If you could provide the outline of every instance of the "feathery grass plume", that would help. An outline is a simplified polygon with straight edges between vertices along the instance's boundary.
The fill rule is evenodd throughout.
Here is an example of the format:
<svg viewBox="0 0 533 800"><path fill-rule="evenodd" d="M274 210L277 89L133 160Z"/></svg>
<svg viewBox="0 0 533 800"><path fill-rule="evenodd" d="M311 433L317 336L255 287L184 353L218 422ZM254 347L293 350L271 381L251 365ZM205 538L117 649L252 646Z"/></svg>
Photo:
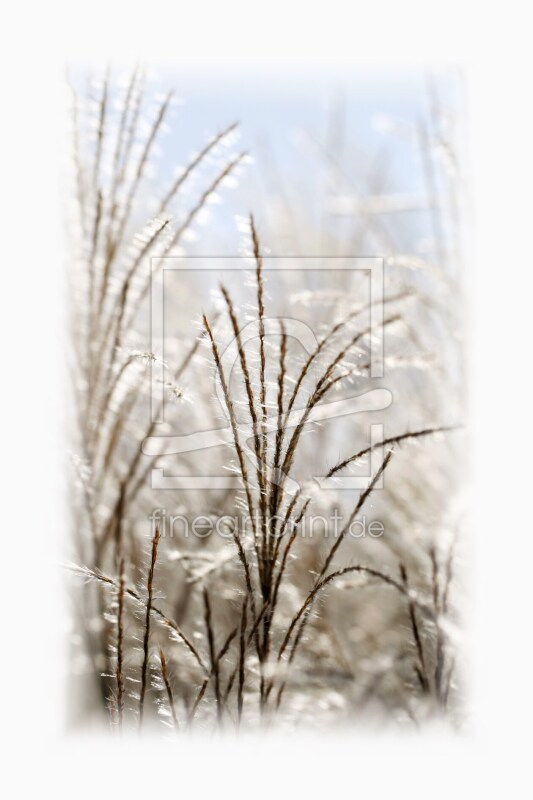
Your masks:
<svg viewBox="0 0 533 800"><path fill-rule="evenodd" d="M297 616L305 618L305 614L312 604L320 591L330 583L340 577L353 573L359 573L373 577L386 584L394 588L404 596L408 593L406 588L397 580L390 575L380 570L364 565L352 565L329 574L316 584L303 605L308 607L304 610L300 609ZM416 598L409 599L415 606L420 608L427 614L428 608L424 602ZM298 634L301 635L301 628Z"/></svg>
<svg viewBox="0 0 533 800"><path fill-rule="evenodd" d="M361 493L360 497L348 520L343 527L337 539L331 547L313 588L298 612L293 618L286 632L277 654L277 660L280 661L289 644L296 625L301 621L299 629L293 642L289 658L289 664L293 661L299 644L308 620L311 605L318 591L327 584L332 575L324 582L324 578L337 551L345 538L350 527L386 469L394 452L390 450L376 474L365 491ZM279 708L286 683L285 681L279 689L275 707ZM268 694L273 689L273 682L268 688ZM369 571L362 568L360 571Z"/></svg>
<svg viewBox="0 0 533 800"><path fill-rule="evenodd" d="M123 722L124 698L123 654L124 634L124 605L125 583L125 563L122 557L119 566L119 581L118 602L117 625L117 664L116 671L117 693L117 708L118 722L121 729Z"/></svg>
<svg viewBox="0 0 533 800"><path fill-rule="evenodd" d="M247 614L247 605L248 601L246 597L243 601L241 618L239 644L238 690L237 699L237 712L239 724L242 717L244 694L245 674L246 640Z"/></svg>
<svg viewBox="0 0 533 800"><path fill-rule="evenodd" d="M185 634L177 623L152 603L151 606L151 613L181 641L187 648L203 672L207 673L208 669L195 646ZM119 589L119 585L116 580L97 569L76 566L72 568L73 572L86 580L93 581L112 587L117 593ZM144 608L146 607L146 602L140 594L130 586L126 586L125 590L125 594L135 600L138 604Z"/></svg>
<svg viewBox="0 0 533 800"><path fill-rule="evenodd" d="M447 615L448 611L449 592L453 577L453 565L455 546L456 545L457 531L455 531L454 535L449 548L448 556L446 560L444 581L444 585L442 595L442 612Z"/></svg>
<svg viewBox="0 0 533 800"><path fill-rule="evenodd" d="M407 570L404 564L400 563L400 569L401 577L409 599L408 604L408 609L411 628L416 648L418 659L418 663L414 668L422 690L426 694L429 690L429 683L427 675L427 670L422 641L417 620L415 603L410 599L409 594L410 589Z"/></svg>
<svg viewBox="0 0 533 800"><path fill-rule="evenodd" d="M114 149L110 195L111 217L111 223L117 210L117 192L124 176L121 167L121 159L126 142L127 126L129 116L132 110L132 104L137 86L138 76L138 68L134 68L129 79L124 100Z"/></svg>
<svg viewBox="0 0 533 800"><path fill-rule="evenodd" d="M440 608L440 598L439 571L439 567L435 545L431 545L429 549L429 553L432 569L432 579L433 601L436 612L439 612Z"/></svg>
<svg viewBox="0 0 533 800"><path fill-rule="evenodd" d="M332 326L328 332L321 338L316 347L308 357L299 373L288 403L283 423L283 428L286 429L290 415L302 385L313 364L331 341L338 333L345 329L347 325L355 320L363 313L372 307L373 303L366 303L363 307L352 312L347 316ZM377 302L387 304L408 297L412 295L412 291L403 291L393 296Z"/></svg>
<svg viewBox="0 0 533 800"><path fill-rule="evenodd" d="M395 588L405 595L405 588L397 581L388 575L376 569L362 565L354 565L331 573L317 582L292 620L289 627L285 638L278 654L278 661L286 648L297 624L300 624L292 645L289 657L289 665L293 661L313 604L319 593L328 585L336 579L352 573L362 573L378 579L386 584ZM276 699L276 708L279 709L284 691L286 687L286 680L280 686Z"/></svg>
<svg viewBox="0 0 533 800"><path fill-rule="evenodd" d="M217 717L220 725L222 718L222 706L220 680L219 663L215 653L214 631L213 630L211 608L208 591L205 587L203 591L204 611L204 621L207 635L209 654L211 664L211 668L214 678L214 687L217 711Z"/></svg>
<svg viewBox="0 0 533 800"><path fill-rule="evenodd" d="M115 509L109 520L108 526L103 535L97 553L96 564L100 563L102 550L113 533L115 525L118 525L119 509L137 495L151 471L157 458L151 459L133 484L142 455L142 448L139 446L129 464L124 478L121 483ZM189 366L200 345L202 338L202 333L193 343L174 375L174 381L179 381L181 377ZM159 419L163 401L160 402L142 438L143 441L153 435L156 425L155 420ZM136 393L134 390L131 395L131 399L135 403Z"/></svg>
<svg viewBox="0 0 533 800"><path fill-rule="evenodd" d="M141 727L143 722L145 695L146 691L149 656L150 625L152 606L154 573L156 564L158 547L160 536L159 528L156 529L152 542L151 557L147 580L147 590L146 609L143 644L143 661L141 671L141 685L139 701L139 726Z"/></svg>
<svg viewBox="0 0 533 800"><path fill-rule="evenodd" d="M287 343L287 335L284 322L280 320L280 330L281 336L279 354L278 389L277 398L278 424L277 422L275 455L274 464L276 469L278 467L281 455L281 449L283 436L282 421L284 410L284 388L286 373Z"/></svg>
<svg viewBox="0 0 533 800"><path fill-rule="evenodd" d="M204 696L211 679L215 677L215 698L220 697L220 702L217 701L217 716L218 724L221 725L222 721L222 703L223 699L220 684L220 663L228 651L239 630L235 628L231 630L218 654L215 655L214 648L214 636L213 639L213 650L211 650L211 642L208 635L208 642L210 654L211 668L204 680L193 705L190 710L188 716L188 720L189 726L193 721L197 710ZM204 593L204 622L207 627L207 607ZM230 688L226 693L225 700L231 689L231 685ZM210 605L209 606L209 617L211 616ZM209 619L209 624L211 627L211 619ZM213 634L212 627L210 632ZM218 676L218 685L217 682L217 674Z"/></svg>
<svg viewBox="0 0 533 800"><path fill-rule="evenodd" d="M361 331L357 332L344 347L340 350L332 361L328 365L318 382L314 393L315 403L324 396L329 389L330 383L336 369L348 355L364 337L372 333L372 324ZM381 326L383 328L403 319L400 314L394 314L384 320Z"/></svg>
<svg viewBox="0 0 533 800"><path fill-rule="evenodd" d="M259 435L258 419L255 404L255 399L248 365L245 351L234 305L226 288L221 284L220 289L226 304L234 335L237 345L242 375L247 397L248 408L252 424L254 450L256 458L256 467L257 481L261 492L264 488L264 479L263 474L264 466L262 458L261 443Z"/></svg>
<svg viewBox="0 0 533 800"><path fill-rule="evenodd" d="M365 456L379 448L386 446L399 444L404 441L415 439L434 434L446 432L451 432L457 430L457 426L438 426L387 438L368 447L358 452L331 468L325 477L331 477L339 472L350 464Z"/></svg>
<svg viewBox="0 0 533 800"><path fill-rule="evenodd" d="M268 569L267 559L269 528L267 518L267 498L268 476L267 450L268 446L267 429L268 413L266 403L266 364L265 341L263 263L258 236L254 221L253 215L250 213L250 228L252 239L253 253L256 265L255 270L257 295L257 311L259 327L259 372L260 394L259 402L261 413L261 481L259 487L259 501L261 517L261 539L260 552L262 563L262 576L261 587L264 601L269 597L269 578L266 573Z"/></svg>
<svg viewBox="0 0 533 800"><path fill-rule="evenodd" d="M261 390L260 397L261 419L261 435L259 435L259 424L248 364L235 309L227 289L221 285L221 291L226 304L239 354L242 375L247 397L249 414L252 422L253 440L257 466L256 471L258 488L262 538L260 546L256 548L263 601L266 602L270 594L270 574L272 567L272 554L266 538L267 534L267 505L266 452L264 443L266 439L266 394L264 368L261 368ZM263 353L262 362L264 366L264 308L262 296L261 258L259 254L257 237L255 233L255 244L257 267L258 301L260 320L260 345ZM244 549L235 531L234 538L245 573L247 590L252 612L255 618L256 614L254 594L251 581L251 574ZM282 393L285 368L286 344L286 335L283 328L282 337L280 392ZM263 657L258 640L256 644L260 661ZM264 650L267 633L265 628L263 642ZM268 616L268 611L265 615L265 622ZM278 398L278 404L283 401ZM251 225L254 231L252 219Z"/></svg>
<svg viewBox="0 0 533 800"><path fill-rule="evenodd" d="M216 192L219 187L244 160L247 156L247 152L243 152L231 159L202 194L183 222L179 225L169 239L168 243L163 248L159 262L155 264L151 276L147 277L137 296L133 301L130 313L125 319L124 328L129 329L132 325L149 293L153 279L159 274L163 263L162 259L171 254L173 249L177 247L183 236L195 221L210 199Z"/></svg>
<svg viewBox="0 0 533 800"><path fill-rule="evenodd" d="M255 405L255 401L249 369L247 361L245 348L243 343L236 310L230 295L226 287L220 283L220 289L227 307L228 314L232 327L236 343L237 343L239 359L248 402L248 409L252 420L254 436L254 444L259 444L258 427L258 420Z"/></svg>
<svg viewBox="0 0 533 800"><path fill-rule="evenodd" d="M249 478L244 455L239 435L237 422L233 400L231 396L220 358L219 351L213 333L206 316L204 312L202 319L205 329L209 338L215 364L220 381L226 406L230 420L232 431L234 447L238 458L241 476L246 496L249 515L254 529L254 541L257 537L255 527L255 508L252 493L252 486Z"/></svg>
<svg viewBox="0 0 533 800"><path fill-rule="evenodd" d="M94 114L95 141L90 130L94 120L80 114L81 94L73 90L73 156L78 227L73 238L77 248L71 292L74 301L72 323L76 356L73 385L77 413L76 447L88 468L82 503L77 508L79 560L97 569L115 569L132 520L143 512L138 494L153 464L139 470L143 437L137 423L145 407L146 374L134 373L131 359L124 360L121 353L137 343L139 331L134 328L135 317L147 295L147 283L141 285L147 258L159 249L168 252L172 240L177 241L187 226L193 223L214 190L243 161L243 154L227 158L192 203L179 203L185 209L184 226L168 235L169 220L184 180L196 172L217 145L236 129L233 124L202 149L202 158L193 160L179 184L161 194L169 211L161 222L137 229L147 215L145 203L148 174L172 99L170 92L149 120L145 103L149 99L142 71L135 69L127 82L121 111L115 121L116 98L120 95L108 70L101 85ZM100 649L108 665L96 670L103 692L107 692L107 677L113 668L105 644L107 630L90 635L93 640L100 635ZM87 597L88 606L94 603L96 615L104 614L99 588L94 599ZM139 559L134 556L135 540L128 541L132 571L139 569ZM178 626L169 621L178 638L184 636ZM191 641L183 637L192 653L198 654ZM153 425L146 433L153 434Z"/></svg>
<svg viewBox="0 0 533 800"><path fill-rule="evenodd" d="M289 627L286 637L280 650L282 655L286 646L285 642L289 641L295 627L302 618L314 601L319 593L330 583L334 580L351 573L358 572L372 576L395 588L403 594L406 593L405 587L393 578L380 571L373 568L362 565L354 565L336 571L321 579L315 584L314 588L310 591L303 604L293 618Z"/></svg>
<svg viewBox="0 0 533 800"><path fill-rule="evenodd" d="M141 182L144 176L145 170L152 150L168 110L174 92L171 89L167 94L160 106L155 119L150 129L141 152L129 190L125 201L123 214L120 220L116 237L112 247L115 251L122 241L133 207L134 200Z"/></svg>
<svg viewBox="0 0 533 800"><path fill-rule="evenodd" d="M172 687L168 673L166 657L162 648L160 647L159 651L161 670L161 672L167 695L168 702L173 722L174 728L179 731L179 723L176 712Z"/></svg>
<svg viewBox="0 0 533 800"><path fill-rule="evenodd" d="M167 208L185 182L215 148L222 141L237 129L239 123L233 123L215 135L200 151L177 178L167 193L161 201L159 208L158 214L162 214Z"/></svg>
<svg viewBox="0 0 533 800"><path fill-rule="evenodd" d="M253 253L256 264L255 275L256 273L258 318L259 326L260 368L260 405L262 417L262 437L263 457L265 459L267 410L266 405L266 357L265 353L264 296L263 271L263 261L260 249L260 245L257 232L252 214L250 214L250 225L253 247Z"/></svg>
<svg viewBox="0 0 533 800"><path fill-rule="evenodd" d="M170 223L169 219L155 220L153 223L135 258L124 276L117 306L113 308L109 316L98 358L102 360L106 349L114 353L121 347L123 337L125 333L124 318L127 310L131 286L136 274L144 259ZM113 360L107 366L106 384L110 379L113 366ZM96 381L99 377L99 371L95 376Z"/></svg>
<svg viewBox="0 0 533 800"><path fill-rule="evenodd" d="M275 563L278 557L280 548L287 529L290 524L294 527L294 523L291 523L291 517L295 507L301 496L302 492L301 486L296 491L293 495L290 502L286 507L285 513L278 533L277 533L273 559Z"/></svg>
<svg viewBox="0 0 533 800"><path fill-rule="evenodd" d="M283 552L275 580L270 612L270 625L272 621L277 605L279 591L285 572L289 555L294 544L298 533L300 524L306 513L311 499L307 497L299 513L292 524L292 529Z"/></svg>
<svg viewBox="0 0 533 800"><path fill-rule="evenodd" d="M225 158L207 185L190 204L180 225L166 236L173 207L181 199L181 189L188 178L205 168L208 159L236 129L235 123L224 129L206 144L172 185L159 193L159 207L165 218L139 232L136 227L143 214L146 195L143 191L172 100L172 92L168 92L151 115L147 109L150 97L142 70L135 68L127 81L123 93L116 88L108 70L102 82L95 105L94 120L80 115L81 94L73 89L73 155L79 225L77 262L81 273L79 284L88 287L73 321L78 354L75 388L77 395L80 449L91 466L91 490L86 499L85 520L93 541L96 567L104 566L107 545L122 526L116 515L126 516L137 504L129 484L133 477L123 475L123 460L134 458L140 452L142 439L137 439L132 422L133 413L140 405L142 379L123 396L122 387L127 384L129 371L117 356L121 344L127 346L137 334L132 326L149 290L150 278L137 288L147 258L159 249L162 255L169 253L223 181L243 161L244 153ZM105 506L110 510L108 519L94 511ZM94 144L87 129L93 125L96 132ZM122 101L122 109L115 115L117 97ZM114 397L124 396L115 410ZM111 498L118 483L118 497ZM79 295L74 283L72 291Z"/></svg>
<svg viewBox="0 0 533 800"><path fill-rule="evenodd" d="M441 592L439 577L439 565L435 548L431 546L429 554L431 559L433 592L433 604L435 611L435 624L437 631L437 636L435 644L435 670L434 674L435 690L439 703L445 708L449 689L449 681L453 667L451 667L449 679L445 682L444 675L446 658L445 645L445 637L440 616L448 612L448 594L451 577L453 550L453 540L446 564L446 572L444 578L444 585Z"/></svg>
<svg viewBox="0 0 533 800"><path fill-rule="evenodd" d="M263 619L265 613L268 607L268 603L263 603L262 607L255 619L245 639L244 648L244 658L248 650L251 645L252 641L255 641L259 627ZM227 685L224 695L224 700L227 704L227 701L239 672L239 668L240 664L237 665L232 672Z"/></svg>
<svg viewBox="0 0 533 800"><path fill-rule="evenodd" d="M251 606L253 615L256 616L256 607L250 567L243 545L236 530L232 531L233 540L236 546L240 562L243 568L247 593Z"/></svg>
<svg viewBox="0 0 533 800"><path fill-rule="evenodd" d="M361 510L384 472L387 468L393 455L392 447L387 454L382 464L376 473L366 490L363 491L348 520L343 527L339 535L330 550L319 575L320 580L326 573L337 551L344 540L352 524Z"/></svg>
<svg viewBox="0 0 533 800"><path fill-rule="evenodd" d="M338 352L334 359L330 361L318 380L314 390L310 396L286 448L285 455L281 468L281 474L278 503L283 499L285 480L291 471L301 436L313 410L329 391L335 383L333 376L335 369L342 361L350 350L365 336L371 332L371 327L367 327L353 336L349 343ZM397 314L383 321L383 328L401 319Z"/></svg>
<svg viewBox="0 0 533 800"><path fill-rule="evenodd" d="M269 562L271 567L274 559L276 523L276 519L278 507L279 487L279 482L280 478L279 471L282 453L283 437L284 392L286 373L287 343L287 336L284 322L280 320L280 331L281 335L279 355L278 383L277 402L277 412L278 416L277 423L273 468L273 472L270 490L270 522L271 528L270 532L271 540L271 545L269 553Z"/></svg>
<svg viewBox="0 0 533 800"><path fill-rule="evenodd" d="M284 578L289 555L299 530L300 524L305 515L310 501L309 497L304 503L298 515L292 524L293 528L286 545L275 578L272 592L265 616L264 632L263 637L263 657L266 662L270 655L272 643L272 629L275 613L278 606L279 594L280 587ZM273 684L272 683L263 685L261 697L262 707L266 706Z"/></svg>
<svg viewBox="0 0 533 800"><path fill-rule="evenodd" d="M105 128L105 122L108 105L109 79L109 68L107 68L103 84L101 97L99 106L97 134L93 173L93 188L96 189L98 185L98 180L101 160L102 150Z"/></svg>

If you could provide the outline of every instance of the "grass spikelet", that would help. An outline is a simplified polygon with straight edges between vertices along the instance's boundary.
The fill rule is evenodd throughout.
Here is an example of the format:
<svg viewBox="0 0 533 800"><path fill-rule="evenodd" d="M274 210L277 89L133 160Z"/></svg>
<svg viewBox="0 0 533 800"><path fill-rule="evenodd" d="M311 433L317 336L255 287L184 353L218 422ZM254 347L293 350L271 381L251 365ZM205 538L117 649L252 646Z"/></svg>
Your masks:
<svg viewBox="0 0 533 800"><path fill-rule="evenodd" d="M151 618L153 591L153 585L154 575L157 557L158 546L160 539L160 533L157 527L152 542L151 557L147 581L147 593L143 645L143 660L141 672L141 685L139 703L139 725L141 728L143 721L145 697L147 682L147 678L149 658L150 622Z"/></svg>
<svg viewBox="0 0 533 800"><path fill-rule="evenodd" d="M259 402L261 413L261 444L260 448L262 468L261 473L261 482L259 488L259 501L260 507L262 536L261 547L262 573L262 585L263 599L267 599L269 591L268 560L268 543L267 498L268 476L267 449L268 447L267 430L268 413L266 403L266 361L265 342L264 303L263 262L260 245L254 221L253 215L250 214L250 226L255 264L257 307L259 330L259 372L260 394Z"/></svg>
<svg viewBox="0 0 533 800"><path fill-rule="evenodd" d="M117 616L117 666L116 671L117 693L117 711L119 728L122 728L123 721L124 699L123 653L124 633L124 605L125 583L125 563L123 557L120 562L119 569L118 611Z"/></svg>
<svg viewBox="0 0 533 800"><path fill-rule="evenodd" d="M270 511L271 527L270 534L271 538L270 542L271 546L269 557L271 564L273 560L273 551L275 547L276 519L278 507L279 489L279 483L281 478L279 471L282 456L283 434L284 396L284 390L286 374L287 342L287 336L284 323L281 320L280 325L281 335L279 357L277 404L277 425L272 479L270 493Z"/></svg>
<svg viewBox="0 0 533 800"><path fill-rule="evenodd" d="M208 670L196 648L177 623L168 616L159 608L152 604L151 607L151 613L159 619L161 623L174 633L179 640L185 645L205 674ZM83 567L73 567L73 572L86 580L95 581L113 588L117 593L119 589L118 582L110 576L105 574L98 569ZM126 586L125 590L125 594L132 598L140 605L145 607L145 601L137 591L130 586Z"/></svg>
<svg viewBox="0 0 533 800"><path fill-rule="evenodd" d="M237 712L239 723L240 723L242 716L245 679L246 636L247 618L247 599L245 598L242 605L242 609L240 629L239 648L238 688L237 701Z"/></svg>
<svg viewBox="0 0 533 800"><path fill-rule="evenodd" d="M219 661L215 653L215 647L214 632L213 628L211 606L208 591L205 587L203 591L204 611L204 621L207 635L209 654L211 665L211 669L214 679L214 687L217 713L217 717L220 725L222 718L222 706L220 680Z"/></svg>
<svg viewBox="0 0 533 800"><path fill-rule="evenodd" d="M209 606L209 624L213 638L213 649L211 649L211 643L208 636L208 641L210 656L211 668L204 681L198 693L194 703L188 715L188 721L190 725L193 721L198 707L204 696L210 681L214 677L218 674L218 694L215 682L215 697L220 696L220 705L217 701L217 719L220 726L222 722L222 695L220 683L220 663L228 651L237 633L238 628L234 628L229 634L217 655L214 654L214 636L211 621L211 614L210 605L205 605L205 593L204 595L204 621L207 631L207 609ZM226 698L231 689L231 685L226 693Z"/></svg>
<svg viewBox="0 0 533 800"><path fill-rule="evenodd" d="M173 722L174 728L179 731L179 723L176 712L172 687L168 673L166 657L162 648L160 648L159 651L161 668L161 672L167 695L168 702Z"/></svg>
<svg viewBox="0 0 533 800"><path fill-rule="evenodd" d="M237 129L239 123L234 123L221 131L214 137L203 147L195 158L193 158L189 164L177 178L167 193L161 201L158 213L160 215L166 210L185 182L215 148L221 142L233 132Z"/></svg>
<svg viewBox="0 0 533 800"><path fill-rule="evenodd" d="M320 579L325 575L336 553L346 536L349 530L351 525L363 507L370 494L374 489L381 476L388 466L393 454L392 448L387 454L382 464L366 490L361 493L360 497L353 510L348 520L343 527L337 539L332 546L325 561L319 576Z"/></svg>
<svg viewBox="0 0 533 800"><path fill-rule="evenodd" d="M331 468L328 472L326 477L332 477L350 464L369 454L375 450L382 447L396 445L408 440L416 439L434 434L457 430L457 427L451 426L443 426L439 427L434 427L387 438L368 447L358 452Z"/></svg>
<svg viewBox="0 0 533 800"><path fill-rule="evenodd" d="M252 423L253 440L257 466L257 481L261 491L264 491L264 479L263 474L264 468L264 464L262 460L261 443L259 435L258 420L253 389L245 349L242 342L242 338L234 305L226 288L221 284L220 289L226 304L234 335L237 344L242 375L246 393L248 405L248 409Z"/></svg>
<svg viewBox="0 0 533 800"><path fill-rule="evenodd" d="M423 646L416 614L416 608L415 604L409 596L409 584L407 571L405 565L401 562L400 567L401 578L409 598L408 603L409 618L418 657L418 664L415 669L422 691L426 694L429 690L429 684Z"/></svg>
<svg viewBox="0 0 533 800"><path fill-rule="evenodd" d="M218 348L211 328L205 314L203 314L203 323L210 341L215 365L219 376L224 397L230 420L232 430L234 445L238 460L247 501L249 515L254 525L255 515L254 505L252 497L252 487L249 478L243 450L240 441L237 422L233 400L231 396L220 358Z"/></svg>

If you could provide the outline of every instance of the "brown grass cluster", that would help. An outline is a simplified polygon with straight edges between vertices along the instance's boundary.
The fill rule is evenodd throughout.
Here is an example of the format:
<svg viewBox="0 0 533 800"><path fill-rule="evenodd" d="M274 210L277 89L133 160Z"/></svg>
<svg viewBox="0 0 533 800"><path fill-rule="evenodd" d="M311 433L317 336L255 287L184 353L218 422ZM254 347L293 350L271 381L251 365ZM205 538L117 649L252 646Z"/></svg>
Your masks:
<svg viewBox="0 0 533 800"><path fill-rule="evenodd" d="M83 142L77 100L74 105L74 155L77 207L77 270L73 284L74 398L79 501L72 505L80 575L87 580L82 602L77 600L75 620L92 663L91 672L114 726L141 725L155 712L176 731L200 724L221 726L297 720L302 702L307 709L334 708L339 687L357 683L327 610L336 586L347 589L378 614L382 605L392 619L395 656L387 661L385 678L397 687L393 708L416 722L419 716L449 709L456 659L449 625L454 550L433 546L425 553L427 568L418 569L414 582L404 554L383 566L351 561L345 545L351 525L366 510L398 452L442 434L452 435L453 426L438 423L389 436L338 461L323 472L329 479L358 464L376 450L383 453L381 465L344 515L340 532L332 542L327 536L306 542L298 535L316 499L294 473L314 420L313 412L349 379L367 386L364 362L354 368L351 356L364 354L371 331L365 320L370 305L365 302L328 327L302 365L294 357L283 321L276 336L267 335L265 321L268 310L263 252L255 220L249 219L258 339L244 344L241 334L245 320L227 285L220 285L221 312L203 314L201 333L185 345L169 384L179 398L181 382L205 353L220 385L232 436L230 455L241 489L217 498L216 517L229 508L252 523L251 529L237 522L230 532L232 552L222 560L206 545L180 549L174 565L172 551L159 528L153 529L148 553L136 526L155 499L147 480L158 458L143 456L141 443L156 432L149 404L147 367L159 357L142 347L149 280L145 268L150 255L171 255L215 191L243 160L244 153L227 154L187 208L179 204L177 219L170 213L193 175L213 165L208 161L236 131L233 124L212 138L158 197L156 218L136 234L137 208L147 180L148 167L172 100L170 93L160 102L143 134L144 78L137 70L126 86L119 115L110 106L110 76L105 76L95 103L97 129L90 151ZM227 325L239 351L234 375L225 374L217 328ZM343 689L350 705L362 708L372 693L372 679L358 695ZM384 332L402 322L402 312L396 311L384 315ZM413 295L404 289L388 297L385 304L398 306ZM375 649L385 657L391 652L389 639L381 651L377 627ZM210 395L209 383L198 391Z"/></svg>

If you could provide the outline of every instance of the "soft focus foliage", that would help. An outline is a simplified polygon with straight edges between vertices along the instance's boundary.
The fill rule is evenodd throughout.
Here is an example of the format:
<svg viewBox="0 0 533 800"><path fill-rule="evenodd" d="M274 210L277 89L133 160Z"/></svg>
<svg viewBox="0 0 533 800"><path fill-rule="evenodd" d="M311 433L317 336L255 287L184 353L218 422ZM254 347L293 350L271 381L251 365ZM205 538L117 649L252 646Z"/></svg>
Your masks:
<svg viewBox="0 0 533 800"><path fill-rule="evenodd" d="M385 172L374 166L364 186L354 187L336 151L318 145L316 169L328 172L313 211L321 218L319 235L298 196L307 190L284 175L283 188L263 190L257 204L269 211L255 222L243 198L237 223L248 274L211 271L201 264L202 240L216 249L216 220L230 185L246 168L246 154L238 148L238 126L230 125L199 146L185 166L168 174L159 149L168 139L173 93L156 98L141 69L119 85L108 75L73 93L73 202L71 215L72 447L72 524L74 545L72 686L78 720L106 714L114 729L158 721L170 729L267 724L316 726L364 719L413 726L440 713L461 724L459 620L462 487L465 481L462 417L460 172L447 110L441 106L436 85L429 84L430 116L416 131L388 121L388 133L408 137L420 151L426 182L422 224L411 223L413 198L387 184ZM371 305L364 273L334 270L326 255L385 257L385 378L369 377ZM150 257L196 255L165 289L165 342L150 341ZM145 455L142 444L153 437L216 430L227 422L231 433L226 445L179 455ZM328 419L320 414L328 402L352 398L378 388L392 392L391 407ZM322 256L322 271L269 270L268 252ZM191 522L201 514L213 525L226 516L235 521L206 536L183 536L179 524L170 536L171 514ZM311 359L278 319L298 319L311 327L319 342ZM155 364L163 370L165 422L154 423L149 381ZM234 369L226 373L220 356L252 321L259 335L239 348ZM179 475L183 488L166 491L151 488L152 468ZM381 537L347 535L347 525L361 519L384 525ZM365 490L343 489L341 478L367 475L373 470ZM369 426L382 423L384 441L369 443ZM338 479L337 489L318 487L319 475ZM205 488L187 488L187 476L203 476ZM237 486L214 478L238 476ZM217 380L223 408L213 392ZM231 202L239 205L239 184Z"/></svg>

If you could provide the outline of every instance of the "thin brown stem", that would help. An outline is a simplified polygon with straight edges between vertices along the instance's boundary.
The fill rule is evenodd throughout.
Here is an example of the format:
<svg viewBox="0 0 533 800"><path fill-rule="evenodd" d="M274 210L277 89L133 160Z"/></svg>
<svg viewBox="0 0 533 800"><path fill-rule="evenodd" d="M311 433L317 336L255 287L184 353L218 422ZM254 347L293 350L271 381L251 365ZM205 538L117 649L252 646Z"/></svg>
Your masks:
<svg viewBox="0 0 533 800"><path fill-rule="evenodd" d="M247 598L244 599L242 608L240 632L239 645L239 660L238 675L239 673L237 700L237 711L239 723L240 723L242 716L245 678L246 635L247 617Z"/></svg>
<svg viewBox="0 0 533 800"><path fill-rule="evenodd" d="M174 727L177 731L179 728L179 724L175 708L173 692L169 676L168 674L166 658L162 647L159 651L161 667L161 672L167 695L168 702L173 722Z"/></svg>
<svg viewBox="0 0 533 800"><path fill-rule="evenodd" d="M159 208L158 215L166 210L168 206L185 182L207 156L218 144L238 127L238 123L234 123L221 131L208 142L177 178L161 202Z"/></svg>
<svg viewBox="0 0 533 800"><path fill-rule="evenodd" d="M404 441L418 438L429 435L457 430L457 426L443 426L429 428L388 438L374 444L356 453L330 469L326 477L331 477L339 472L350 464L367 455L377 449L386 446L399 444Z"/></svg>
<svg viewBox="0 0 533 800"><path fill-rule="evenodd" d="M210 681L213 677L215 673L215 668L212 663L211 668L203 682L194 703L189 712L188 717L188 723L191 724L193 720L199 705L204 696ZM219 664L226 654L232 642L237 634L238 629L234 628L229 634L227 638L215 659L216 668L219 672ZM229 692L227 692L225 696L226 700ZM219 723L221 720L219 717Z"/></svg>
<svg viewBox="0 0 533 800"><path fill-rule="evenodd" d="M122 728L123 720L124 696L123 656L124 626L124 605L125 583L125 563L123 557L120 561L119 570L118 612L117 615L117 666L116 670L117 690L117 711L119 728Z"/></svg>
<svg viewBox="0 0 533 800"><path fill-rule="evenodd" d="M416 648L418 659L418 665L416 669L416 673L423 692L426 693L429 691L429 684L423 646L416 613L416 608L415 604L409 595L410 588L407 571L403 562L400 566L401 577L407 593L408 599L408 609L411 628Z"/></svg>
<svg viewBox="0 0 533 800"><path fill-rule="evenodd" d="M220 685L220 676L218 660L215 651L214 632L212 622L212 614L208 591L205 587L203 592L204 608L204 623L206 629L211 666L212 673L214 677L214 687L218 722L221 723L222 719L222 707Z"/></svg>
<svg viewBox="0 0 533 800"><path fill-rule="evenodd" d="M254 504L252 496L251 485L249 478L243 451L240 441L237 422L234 405L222 365L217 345L211 328L205 314L203 314L203 323L211 344L212 351L215 364L219 377L226 406L230 419L234 445L238 460L247 501L248 510L251 521L254 528L254 540L256 536Z"/></svg>
<svg viewBox="0 0 533 800"><path fill-rule="evenodd" d="M266 600L269 594L269 582L267 558L269 546L268 538L269 534L269 527L267 517L267 497L268 475L267 450L268 445L267 430L268 415L266 403L266 361L265 342L263 262L258 235L255 226L253 215L250 214L250 226L252 238L253 252L256 264L256 277L259 335L259 362L260 390L261 428L261 457L263 481L259 488L259 500L260 506L262 539L261 543L262 577L262 585L263 599Z"/></svg>
<svg viewBox="0 0 533 800"><path fill-rule="evenodd" d="M193 644L183 632L176 622L169 617L160 609L152 604L151 607L151 613L155 616L178 637L188 649L193 656L203 672L207 674L208 670L196 648ZM111 587L116 591L118 591L119 586L117 581L104 573L100 570L87 567L76 567L72 570L80 576L86 579L93 580ZM125 590L125 594L132 598L141 605L145 606L145 601L137 591L131 587L127 586Z"/></svg>
<svg viewBox="0 0 533 800"><path fill-rule="evenodd" d="M141 685L139 703L139 727L141 727L143 722L145 694L146 693L149 655L150 626L153 592L153 583L158 547L160 536L159 529L156 528L152 543L150 564L147 581L147 592L146 609L143 644L143 660L141 672Z"/></svg>
<svg viewBox="0 0 533 800"><path fill-rule="evenodd" d="M352 573L363 573L379 579L385 583L395 588L403 594L405 594L405 589L403 585L385 573L373 568L361 565L354 565L337 571L329 575L316 583L314 587L309 593L299 610L293 618L278 654L278 660L282 656L289 642L296 625L302 620L308 618L308 612L320 592L330 583L336 579ZM279 707L284 686L283 684L277 699L277 706ZM302 628L299 629L297 641L299 642L302 634ZM296 648L293 647L290 660L292 661Z"/></svg>

